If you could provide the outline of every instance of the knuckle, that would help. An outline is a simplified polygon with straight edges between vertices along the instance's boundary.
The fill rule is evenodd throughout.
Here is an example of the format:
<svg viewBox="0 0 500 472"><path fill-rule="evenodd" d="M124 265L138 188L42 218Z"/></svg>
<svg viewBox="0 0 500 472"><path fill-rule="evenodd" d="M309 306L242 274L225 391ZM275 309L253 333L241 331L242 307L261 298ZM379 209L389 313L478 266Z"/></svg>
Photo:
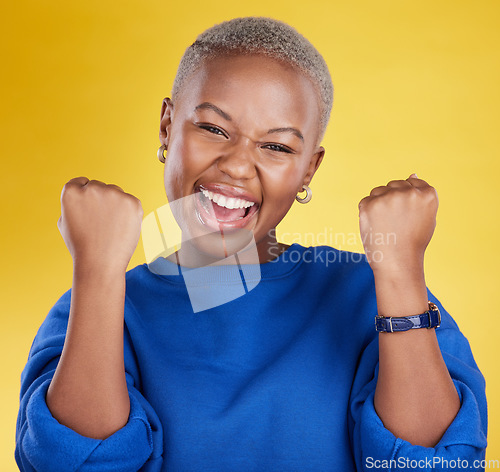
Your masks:
<svg viewBox="0 0 500 472"><path fill-rule="evenodd" d="M140 216L141 220L144 214L144 211L142 207L143 206L139 204L137 211L138 211L138 215Z"/></svg>
<svg viewBox="0 0 500 472"><path fill-rule="evenodd" d="M99 188L105 185L104 183L98 180L92 179L94 180L89 180L87 187L92 188Z"/></svg>
<svg viewBox="0 0 500 472"><path fill-rule="evenodd" d="M81 183L90 180L86 177L84 176L81 176L70 179L67 183L70 184L79 184Z"/></svg>
<svg viewBox="0 0 500 472"><path fill-rule="evenodd" d="M108 188L116 190L122 193L125 193L123 189L119 186L115 184L106 184L106 185Z"/></svg>
<svg viewBox="0 0 500 472"><path fill-rule="evenodd" d="M386 189L386 186L380 186L373 188L370 193L370 196L372 196L378 193L379 193L385 189Z"/></svg>
<svg viewBox="0 0 500 472"><path fill-rule="evenodd" d="M131 199L130 200L132 203L133 208L136 213L142 217L143 213L143 209L141 201L137 198L135 196L131 195Z"/></svg>
<svg viewBox="0 0 500 472"><path fill-rule="evenodd" d="M427 198L431 203L438 202L438 195L436 189L433 187L429 187L426 191L425 193Z"/></svg>
<svg viewBox="0 0 500 472"><path fill-rule="evenodd" d="M61 193L61 200L67 200L69 196L73 195L78 189L78 188L75 184L70 181L63 186Z"/></svg>
<svg viewBox="0 0 500 472"><path fill-rule="evenodd" d="M427 193L432 196L435 197L437 197L437 192L435 188L431 186L428 186L426 189Z"/></svg>
<svg viewBox="0 0 500 472"><path fill-rule="evenodd" d="M101 181L97 180L90 180L86 186L86 191L99 198L103 198L106 194L105 193L107 188L106 184Z"/></svg>
<svg viewBox="0 0 500 472"><path fill-rule="evenodd" d="M420 200L422 195L418 188L411 188L413 189L409 189L409 198L411 202Z"/></svg>
<svg viewBox="0 0 500 472"><path fill-rule="evenodd" d="M124 192L121 194L121 198L122 196L124 202L127 202L128 205L135 209L136 208L139 206L140 206L140 202L134 195Z"/></svg>
<svg viewBox="0 0 500 472"><path fill-rule="evenodd" d="M370 196L366 196L360 200L358 204L358 209L362 209L362 208L366 207L366 206L370 200L371 197Z"/></svg>
<svg viewBox="0 0 500 472"><path fill-rule="evenodd" d="M88 178L87 178L83 176L79 177L73 178L66 182L64 186L63 185L63 190L65 189L76 188L80 188L84 183L88 181Z"/></svg>

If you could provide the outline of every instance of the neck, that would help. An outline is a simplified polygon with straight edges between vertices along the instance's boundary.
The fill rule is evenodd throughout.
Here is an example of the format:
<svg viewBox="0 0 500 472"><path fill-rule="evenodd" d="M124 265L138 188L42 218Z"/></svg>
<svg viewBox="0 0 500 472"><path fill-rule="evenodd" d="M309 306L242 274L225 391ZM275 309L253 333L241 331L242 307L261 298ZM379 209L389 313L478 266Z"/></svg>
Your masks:
<svg viewBox="0 0 500 472"><path fill-rule="evenodd" d="M266 235L262 240L257 243L257 249L260 265L271 261L278 257L283 252L290 246L277 241L275 228L272 228Z"/></svg>
<svg viewBox="0 0 500 472"><path fill-rule="evenodd" d="M253 244L238 251L238 261L230 256L235 253L226 253L222 250L216 255L204 251L191 241L187 240L182 242L181 247L177 252L173 253L165 258L169 261L182 266L192 268L205 266L211 264L215 264L224 265L240 263L245 264L253 264L257 263L255 255L255 251L252 250ZM276 232L273 227L261 240L256 243L258 263L263 264L272 261L281 255L290 246L279 242L276 240Z"/></svg>

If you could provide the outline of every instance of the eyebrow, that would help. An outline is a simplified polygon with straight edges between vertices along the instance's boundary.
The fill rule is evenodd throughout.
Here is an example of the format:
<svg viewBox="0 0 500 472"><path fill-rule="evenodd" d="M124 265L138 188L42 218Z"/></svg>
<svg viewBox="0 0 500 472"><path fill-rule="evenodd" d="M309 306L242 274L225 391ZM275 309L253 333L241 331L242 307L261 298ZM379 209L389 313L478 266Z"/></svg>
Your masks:
<svg viewBox="0 0 500 472"><path fill-rule="evenodd" d="M218 114L227 121L232 121L232 117L228 114L215 105L209 102L204 102L195 107L195 111L205 109L212 110ZM279 128L274 128L268 130L267 134L278 133L291 133L303 141L305 140L302 134L297 128L289 127L281 127Z"/></svg>
<svg viewBox="0 0 500 472"><path fill-rule="evenodd" d="M289 132L293 134L303 141L304 141L304 138L302 134L298 129L291 127L284 127L280 128L276 128L268 130L268 134L274 133L278 133Z"/></svg>
<svg viewBox="0 0 500 472"><path fill-rule="evenodd" d="M195 111L202 109L207 109L212 110L218 114L223 118L228 121L232 121L232 120L231 116L226 113L218 107L215 105L209 102L203 102L203 103L197 106L196 105Z"/></svg>

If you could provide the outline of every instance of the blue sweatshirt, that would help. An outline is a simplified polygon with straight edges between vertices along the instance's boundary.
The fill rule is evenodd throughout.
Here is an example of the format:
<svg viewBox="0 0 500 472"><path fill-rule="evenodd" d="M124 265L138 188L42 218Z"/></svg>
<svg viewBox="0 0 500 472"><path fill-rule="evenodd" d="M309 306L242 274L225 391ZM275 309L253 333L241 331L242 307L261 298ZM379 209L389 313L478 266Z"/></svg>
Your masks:
<svg viewBox="0 0 500 472"><path fill-rule="evenodd" d="M394 436L377 416L373 401L378 369L378 335L373 327L377 310L373 274L364 256L324 246L306 248L295 244L266 265L245 266L243 295L211 308L194 312L186 285L186 273L180 273L177 266L163 259L162 275L152 272L145 263L127 272L125 307L125 366L131 406L128 424L103 441L82 436L54 419L44 400L63 348L70 307L71 290L66 291L53 307L36 335L22 376L21 398L16 435L16 459L21 471L44 471L251 472L340 472L378 470L456 470L458 460L470 470L483 470L479 463L485 457L487 416L484 380L474 360L468 342L444 308L429 291L429 299L441 309L442 323L436 332L442 353L461 400L461 409L435 448L415 446ZM192 269L190 281L218 295L241 289L242 282L233 278L234 267L220 266L207 278L197 269Z"/></svg>

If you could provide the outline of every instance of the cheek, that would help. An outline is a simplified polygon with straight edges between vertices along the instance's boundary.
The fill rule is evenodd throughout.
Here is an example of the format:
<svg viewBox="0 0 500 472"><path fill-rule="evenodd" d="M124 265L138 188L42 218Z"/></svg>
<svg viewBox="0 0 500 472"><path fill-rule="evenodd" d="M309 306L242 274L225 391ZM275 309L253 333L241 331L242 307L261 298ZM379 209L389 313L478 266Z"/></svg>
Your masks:
<svg viewBox="0 0 500 472"><path fill-rule="evenodd" d="M290 165L288 166L282 166L282 168L273 172L273 169L269 169L265 172L262 173L262 180L264 185L265 193L264 197L273 202L281 208L289 208L293 202L297 193L297 189L301 186L302 178L302 172L298 165Z"/></svg>
<svg viewBox="0 0 500 472"><path fill-rule="evenodd" d="M180 198L191 193L194 184L199 177L206 169L209 164L210 158L207 154L206 146L203 146L194 139L187 137L183 139L173 139L169 146L164 174L164 180L167 196L170 201Z"/></svg>
<svg viewBox="0 0 500 472"><path fill-rule="evenodd" d="M285 169L283 165L281 169L274 169L275 172L268 168L265 172L261 172L261 179L263 190L263 195L264 203L261 217L265 222L263 226L276 227L289 211L295 200L297 194L296 190L300 185L302 181L302 174L296 166L291 166Z"/></svg>

